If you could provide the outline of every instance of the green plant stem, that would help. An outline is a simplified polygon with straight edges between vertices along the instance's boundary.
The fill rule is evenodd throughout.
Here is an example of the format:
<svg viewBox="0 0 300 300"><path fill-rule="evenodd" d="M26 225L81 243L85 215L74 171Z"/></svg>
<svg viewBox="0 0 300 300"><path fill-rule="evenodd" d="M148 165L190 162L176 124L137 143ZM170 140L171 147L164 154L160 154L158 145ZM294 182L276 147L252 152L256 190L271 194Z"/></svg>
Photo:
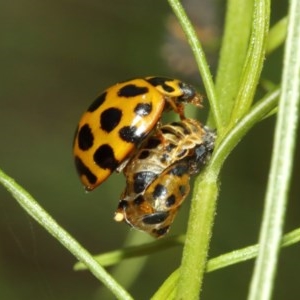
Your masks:
<svg viewBox="0 0 300 300"><path fill-rule="evenodd" d="M249 113L235 125L237 126L232 129L216 150L204 171L195 183L194 197L192 201L189 220L180 273L180 279L178 283L177 299L198 299L200 289L202 284L204 268L206 261L208 247L212 226L212 220L215 212L217 193L217 177L226 158L246 133L257 123L276 107L279 89L270 93L257 103Z"/></svg>
<svg viewBox="0 0 300 300"><path fill-rule="evenodd" d="M231 118L230 127L228 128L234 127L238 120L247 113L252 103L261 72L265 55L265 50L268 31L269 27L270 9L270 4L269 0L254 0L252 31L250 39L250 43L243 72L239 86L240 86L232 113Z"/></svg>
<svg viewBox="0 0 300 300"><path fill-rule="evenodd" d="M282 86L278 111L278 115L276 124L274 145L268 184L267 188L262 226L259 241L260 246L259 253L256 263L252 280L248 299L253 300L267 300L271 298L274 282L281 238L283 227L290 182L298 123L300 84L300 0L290 0L289 15L287 38L285 48L283 73L282 80Z"/></svg>
<svg viewBox="0 0 300 300"><path fill-rule="evenodd" d="M216 201L218 194L217 177L217 173L211 173L211 169L206 168L196 180L193 195L193 199L191 205L188 226L180 270L180 277L177 290L176 299L199 299L199 293L203 277L211 234L214 214L215 216Z"/></svg>
<svg viewBox="0 0 300 300"><path fill-rule="evenodd" d="M204 270L212 226L212 222L215 211L217 194L217 177L224 161L229 154L247 132L276 106L279 88L257 103L255 107L238 123L217 148L206 169L197 180L195 184L194 196L191 204L190 215L182 261L179 281L177 293L177 299L198 299L203 277Z"/></svg>
<svg viewBox="0 0 300 300"><path fill-rule="evenodd" d="M30 215L55 238L66 248L80 261L86 265L92 273L98 279L119 299L125 300L123 299L131 300L132 298L105 270L98 263L85 249L50 216L33 198L32 196L19 185L10 177L0 170L0 181L3 185L12 195L25 210Z"/></svg>
<svg viewBox="0 0 300 300"><path fill-rule="evenodd" d="M241 76L246 56L251 28L253 5L253 1L228 0L227 5L225 23L225 28L222 40L222 44L216 79L216 90L219 109L222 111L221 118L222 128L218 130L218 134L222 134L222 130L228 124L234 103L238 90Z"/></svg>
<svg viewBox="0 0 300 300"><path fill-rule="evenodd" d="M168 0L169 3L174 13L177 17L180 24L186 36L197 63L201 76L208 98L212 112L215 124L217 129L219 129L221 124L221 112L218 105L213 81L212 76L210 72L209 67L205 58L205 55L198 38L196 33L181 4L179 0Z"/></svg>
<svg viewBox="0 0 300 300"><path fill-rule="evenodd" d="M253 126L261 120L269 116L270 112L274 110L277 105L280 92L279 88L277 88L270 92L255 104L245 117L241 119L232 130L228 132L226 136L218 146L215 151L211 159L208 164L212 168L216 170L220 170L223 164L227 157L232 151L236 146L242 138Z"/></svg>

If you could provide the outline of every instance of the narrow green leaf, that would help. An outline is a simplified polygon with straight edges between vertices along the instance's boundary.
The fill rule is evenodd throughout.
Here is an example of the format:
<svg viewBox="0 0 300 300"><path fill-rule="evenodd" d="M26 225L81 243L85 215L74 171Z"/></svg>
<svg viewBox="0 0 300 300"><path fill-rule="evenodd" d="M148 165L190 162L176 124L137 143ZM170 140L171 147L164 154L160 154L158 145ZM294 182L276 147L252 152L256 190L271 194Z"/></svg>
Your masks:
<svg viewBox="0 0 300 300"><path fill-rule="evenodd" d="M3 185L12 195L24 209L29 214L56 239L80 261L86 265L94 276L98 279L119 299L125 300L123 299L131 300L132 298L106 271L103 267L99 265L89 253L67 232L35 201L33 197L10 177L0 170L0 181Z"/></svg>
<svg viewBox="0 0 300 300"><path fill-rule="evenodd" d="M271 53L284 43L286 37L287 29L287 17L284 17L273 26L272 27L269 32L267 42L266 49L266 53L269 54Z"/></svg>
<svg viewBox="0 0 300 300"><path fill-rule="evenodd" d="M252 30L248 52L240 83L240 86L231 117L231 123L230 127L233 127L242 116L246 114L252 104L254 96L261 72L265 56L265 50L268 31L269 27L270 9L270 4L269 0L255 0L254 3Z"/></svg>
<svg viewBox="0 0 300 300"><path fill-rule="evenodd" d="M267 300L271 298L276 272L280 243L283 227L293 163L293 159L298 125L300 82L300 1L296 0L290 0L289 15L287 38L285 48L283 74L281 84L282 86L276 124L274 145L269 178L266 195L262 226L259 239L260 243L259 254L256 263L249 293L248 299L253 300Z"/></svg>
<svg viewBox="0 0 300 300"><path fill-rule="evenodd" d="M212 272L232 265L250 260L256 257L258 253L259 244L249 246L227 253L221 255L217 257L210 259L207 264L206 272ZM168 277L158 291L153 295L152 300L156 300L173 299L178 284L179 274L180 269L178 268ZM300 242L300 228L298 228L284 235L281 243L281 247L287 247Z"/></svg>
<svg viewBox="0 0 300 300"><path fill-rule="evenodd" d="M207 268L206 272L211 272L222 268L249 260L254 258L258 255L259 245L253 245L227 253L221 255L217 257L213 258L208 261ZM281 247L286 247L300 242L300 227L286 234L283 238L281 243Z"/></svg>
<svg viewBox="0 0 300 300"><path fill-rule="evenodd" d="M246 133L256 124L267 117L277 106L280 90L278 88L271 92L270 92L255 104L252 108L236 125L232 130L228 132L226 136L221 142L215 150L208 164L212 169L220 170L225 160Z"/></svg>
<svg viewBox="0 0 300 300"><path fill-rule="evenodd" d="M162 300L169 299L167 300L175 299L176 293L176 289L178 284L179 274L180 269L178 268L170 275L151 298L151 300Z"/></svg>
<svg viewBox="0 0 300 300"><path fill-rule="evenodd" d="M216 79L216 90L219 109L222 111L221 117L222 128L228 124L236 96L238 91L240 79L244 64L249 43L249 39L251 28L253 5L253 1L228 0L227 5L225 24L225 28L222 43L218 68ZM220 130L218 134L222 134Z"/></svg>
<svg viewBox="0 0 300 300"><path fill-rule="evenodd" d="M186 36L189 43L199 69L203 83L205 87L213 117L215 126L219 129L221 124L221 112L217 102L215 89L211 74L206 60L205 55L200 42L198 38L195 30L192 25L183 8L179 0L168 0L169 3L174 13L177 17L180 24Z"/></svg>
<svg viewBox="0 0 300 300"><path fill-rule="evenodd" d="M98 262L103 266L109 266L120 262L125 259L135 258L143 256L152 254L158 251L166 250L172 247L182 245L185 239L184 235L179 235L177 236L167 237L161 240L158 240L153 242L140 245L133 246L129 246L122 249L113 251L106 253L94 256L94 259ZM87 269L86 265L80 262L78 262L74 267L75 270L83 270Z"/></svg>

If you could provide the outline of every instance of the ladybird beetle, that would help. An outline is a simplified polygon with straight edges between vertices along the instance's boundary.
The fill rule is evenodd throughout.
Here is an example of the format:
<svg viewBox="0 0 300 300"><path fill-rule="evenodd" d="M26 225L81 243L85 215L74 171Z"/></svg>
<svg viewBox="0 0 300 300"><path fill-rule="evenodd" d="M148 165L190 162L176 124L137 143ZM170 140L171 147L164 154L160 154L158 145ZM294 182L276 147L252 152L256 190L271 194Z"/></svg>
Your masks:
<svg viewBox="0 0 300 300"><path fill-rule="evenodd" d="M73 152L75 159L75 164L81 180L87 191L92 190L104 181L112 172L116 170L120 172L139 145L156 127L159 123L163 111L173 110L180 115L181 120L185 119L183 103L190 103L196 106L201 107L202 98L192 86L175 79L159 77L147 77L134 79L116 84L105 91L94 101L80 119L78 127L75 134Z"/></svg>
<svg viewBox="0 0 300 300"><path fill-rule="evenodd" d="M132 157L130 161L124 169L124 173L126 180L127 191L125 193L129 199L144 191L148 184L152 181L168 167L175 162L180 160L187 156L198 145L204 144L205 140L208 135L207 132L200 122L193 119L186 119L179 122L175 122L164 125L156 131L156 133L152 135L141 144L140 148Z"/></svg>
<svg viewBox="0 0 300 300"><path fill-rule="evenodd" d="M131 226L137 229L147 232L151 235L158 238L164 236L168 231L175 217L180 206L188 194L190 189L189 182L191 175L196 174L208 159L213 149L215 137L215 133L197 121L192 119L186 119L179 122L175 122L163 126L154 134L142 143L141 147L130 160L124 170L127 185L125 190L122 194L115 216L115 220L119 222L124 221Z"/></svg>
<svg viewBox="0 0 300 300"><path fill-rule="evenodd" d="M163 237L168 232L181 204L189 192L190 188L189 184L190 176L186 159L175 163L162 172L155 180L148 185L144 192L140 194L131 201L125 200L120 201L115 217L116 221L124 221L133 228L146 232L156 238Z"/></svg>

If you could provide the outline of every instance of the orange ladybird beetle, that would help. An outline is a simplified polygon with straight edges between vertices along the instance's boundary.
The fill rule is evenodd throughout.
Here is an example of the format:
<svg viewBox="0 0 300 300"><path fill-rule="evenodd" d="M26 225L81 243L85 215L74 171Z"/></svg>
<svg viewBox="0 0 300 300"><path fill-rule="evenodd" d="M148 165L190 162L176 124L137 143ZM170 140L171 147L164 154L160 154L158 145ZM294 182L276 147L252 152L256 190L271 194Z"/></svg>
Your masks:
<svg viewBox="0 0 300 300"><path fill-rule="evenodd" d="M120 198L119 204L115 216L116 221L124 221L134 228L147 232L151 235L158 238L164 236L168 231L177 213L180 206L188 194L190 189L189 182L191 175L196 174L207 161L213 149L215 137L215 133L197 121L192 119L186 119L179 122L175 122L165 125L158 129L155 133L142 143L140 148L130 160L124 169L124 174L126 178L126 187Z"/></svg>
<svg viewBox="0 0 300 300"><path fill-rule="evenodd" d="M75 159L75 164L81 180L87 191L92 190L104 181L116 169L119 173L125 165L127 160L137 148L140 143L156 128L163 112L171 109L178 113L181 119L185 119L183 104L190 103L196 106L201 107L202 98L192 86L175 79L159 77L148 77L134 79L116 84L105 91L94 101L80 119L74 140L73 152Z"/></svg>

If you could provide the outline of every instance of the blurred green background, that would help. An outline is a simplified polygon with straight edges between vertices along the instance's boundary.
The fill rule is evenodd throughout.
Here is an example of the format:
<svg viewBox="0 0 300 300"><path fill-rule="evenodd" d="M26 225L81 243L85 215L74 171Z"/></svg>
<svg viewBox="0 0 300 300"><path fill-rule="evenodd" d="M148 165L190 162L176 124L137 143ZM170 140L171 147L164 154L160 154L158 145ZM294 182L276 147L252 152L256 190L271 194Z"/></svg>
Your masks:
<svg viewBox="0 0 300 300"><path fill-rule="evenodd" d="M123 224L116 224L112 217L125 182L121 175L114 175L95 191L88 194L84 192L74 168L71 148L74 131L81 115L100 91L118 81L133 77L152 75L175 77L194 84L203 91L191 53L182 40L182 35L173 19L166 1L138 0L94 1L13 0L0 2L0 58L1 64L0 77L0 167L28 190L55 219L92 253L99 253L122 247L128 236L143 243L146 239L145 234L132 232ZM1 186L0 191L0 299L113 299L110 293L106 294L101 285L89 272L73 272L72 267L77 260L23 211L14 199ZM221 180L221 190L210 253L211 257L238 248L253 244L257 241L272 145L274 117L256 126L239 145L229 158L223 170ZM148 299L168 275L180 264L181 248L177 247L151 256L145 261L130 260L121 268L123 272L118 279L122 284L135 267L145 262L144 268L129 290L137 299ZM186 3L206 49L213 71L217 64L218 43L224 18L224 1L197 0ZM203 289L203 299L245 299L253 266L252 261L211 273L206 276ZM296 299L300 294L299 278L300 264L299 256L300 244L282 251L274 299ZM287 214L286 231L299 227L300 192L298 175L300 165L298 144L294 172L294 177ZM282 66L282 48L278 50L267 59L263 76L279 83ZM185 233L189 202L186 201L171 230L170 235ZM272 3L272 24L286 14L286 1L277 0ZM209 105L205 102L206 111L200 116L203 121Z"/></svg>

